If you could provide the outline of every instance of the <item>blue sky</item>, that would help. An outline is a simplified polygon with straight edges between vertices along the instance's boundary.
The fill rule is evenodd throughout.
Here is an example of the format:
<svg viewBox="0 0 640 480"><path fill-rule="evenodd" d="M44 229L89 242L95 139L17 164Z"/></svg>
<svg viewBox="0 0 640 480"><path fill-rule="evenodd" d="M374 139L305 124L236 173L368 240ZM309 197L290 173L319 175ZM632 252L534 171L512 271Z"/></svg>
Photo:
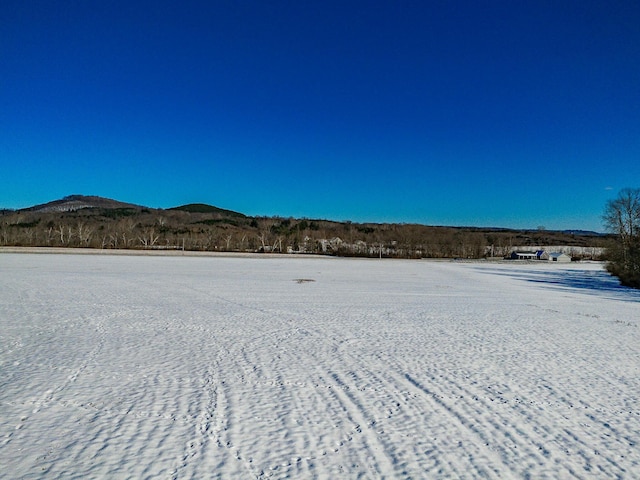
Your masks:
<svg viewBox="0 0 640 480"><path fill-rule="evenodd" d="M603 2L419 1L147 1L111 1L107 2L6 0L0 3L0 207L21 208L73 194L98 195L161 209L197 201L253 215L306 217L339 220L533 228L602 230L601 215L605 203L624 187L640 187L640 4L636 1Z"/></svg>

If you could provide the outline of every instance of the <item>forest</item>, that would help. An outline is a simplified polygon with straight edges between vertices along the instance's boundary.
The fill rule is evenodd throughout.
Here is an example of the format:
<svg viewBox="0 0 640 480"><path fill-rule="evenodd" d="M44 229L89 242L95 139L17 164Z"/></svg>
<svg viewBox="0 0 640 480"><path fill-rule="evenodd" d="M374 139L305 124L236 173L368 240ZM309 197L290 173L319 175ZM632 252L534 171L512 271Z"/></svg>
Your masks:
<svg viewBox="0 0 640 480"><path fill-rule="evenodd" d="M517 230L501 228L456 227L398 223L360 223L320 219L269 217L254 217L204 204L191 204L168 209L155 209L97 197L74 195L50 203L19 210L0 210L0 246L97 248L102 249L176 249L194 251L218 251L317 254L348 256L409 258L456 258L471 259L508 256L515 248L555 245L574 247L571 252L573 259L602 259L602 250L610 240L608 236L590 232L553 231L540 227L529 230Z"/></svg>

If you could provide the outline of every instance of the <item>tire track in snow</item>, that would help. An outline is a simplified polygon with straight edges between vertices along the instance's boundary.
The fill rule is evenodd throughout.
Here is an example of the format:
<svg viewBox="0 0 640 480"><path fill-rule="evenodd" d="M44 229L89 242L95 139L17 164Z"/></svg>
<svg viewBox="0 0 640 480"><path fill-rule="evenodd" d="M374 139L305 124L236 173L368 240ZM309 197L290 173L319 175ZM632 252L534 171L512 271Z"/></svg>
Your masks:
<svg viewBox="0 0 640 480"><path fill-rule="evenodd" d="M549 478L549 465L556 465L556 472L561 472L570 477L582 478L582 474L571 468L563 466L561 458L568 454L582 456L584 473L599 471L610 477L624 476L627 472L613 458L603 457L588 444L586 440L562 425L565 423L563 414L557 414L556 410L547 411L549 406L536 401L495 402L496 399L468 389L461 384L452 381L443 372L423 375L421 381L409 374L405 374L406 380L454 420L454 424L460 424L479 438L478 446L484 446L483 451L489 450L499 455L502 465L510 470L510 475ZM624 439L612 434L612 441L619 443ZM540 408L544 408L547 412L544 416L540 415ZM495 472L500 476L505 473L495 468ZM569 411L571 407L563 406L563 410ZM549 423L554 417L558 422Z"/></svg>
<svg viewBox="0 0 640 480"><path fill-rule="evenodd" d="M368 471L390 472L394 470L393 460L389 458L388 447L380 443L371 429L376 422L368 418L363 402L350 393L346 393L350 388L342 377L328 366L322 369L325 359L312 353L319 348L322 352L334 350L335 345L327 342L325 335L312 333L308 328L276 328L238 345L229 357L236 361L225 370L238 372L237 377L230 382L231 387L248 389L245 394L258 400L263 394L272 395L274 390L281 390L282 404L273 406L282 412L274 416L274 410L261 417L262 406L252 413L276 437L285 421L297 421L301 428L294 428L294 438L289 438L278 456L285 459L271 464L263 459L258 477L279 476L289 471L294 475L315 475L311 472L322 472L325 457L335 455L344 455L350 442L356 439L367 448L357 449L358 458L348 457L354 465L342 465L328 474L348 473L352 467L361 472L365 465L370 464ZM296 381L292 367L298 372L303 372L302 381ZM316 409L319 404L333 413L328 415ZM282 324L282 315L277 315L279 324ZM334 427L328 423L333 418ZM311 378L316 378L316 382L310 383ZM305 351L306 355L300 355L301 350Z"/></svg>
<svg viewBox="0 0 640 480"><path fill-rule="evenodd" d="M484 433L483 429L476 426L471 419L478 418L462 412L455 408L439 396L409 374L404 374L408 384L415 388L431 402L435 407L441 411L451 419L454 425L460 425L474 437L480 441L472 441L473 446L485 446L479 451L473 448L473 452L469 451L467 441L459 441L457 445L466 451L461 455L468 458L478 476L486 478L498 478L502 476L504 472L501 472L497 465L502 465L511 475L515 474L511 470L508 462L499 454L488 447L496 440ZM473 455L482 455L485 466L478 462Z"/></svg>
<svg viewBox="0 0 640 480"><path fill-rule="evenodd" d="M499 477L505 474L519 476L543 467L551 461L551 452L545 444L545 439L536 434L535 413L526 411L519 412L524 422L517 427L513 424L512 405L506 417L496 405L501 405L500 398L497 394L475 386L473 381L460 381L456 375L451 375L446 369L429 367L422 373L407 373L407 369L395 358L385 357L385 361L389 366L385 374L396 376L398 382L408 385L422 400L428 402L433 410L438 411L450 420L450 436L459 431L468 439L457 446L461 449L460 456L467 457L471 467L477 470L477 475L485 477Z"/></svg>
<svg viewBox="0 0 640 480"><path fill-rule="evenodd" d="M501 457L488 447L489 441L481 429L475 426L471 419L486 417L486 411L466 412L459 412L443 402L434 401L437 397L420 385L416 385L411 376L405 373L397 360L387 355L375 353L369 357L355 360L365 367L362 372L369 383L377 384L386 397L384 404L391 405L395 403L398 407L388 422L380 421L381 425L388 425L387 429L395 435L403 435L416 437L413 451L399 452L400 457L405 459L406 468L420 466L413 475L424 475L427 471L439 475L452 475L463 477L474 471L473 476L488 478L500 478L501 467L506 467L510 475L514 474ZM472 436L463 441L454 439L456 432L471 432ZM442 424L442 420L436 421L436 417L441 417L444 412L449 421ZM378 363L380 367L376 372L366 366ZM348 343L340 343L340 348ZM391 446L400 442L390 442ZM465 459L461 466L461 459Z"/></svg>
<svg viewBox="0 0 640 480"><path fill-rule="evenodd" d="M424 475L428 472L439 475L454 475L462 478L472 472L474 476L489 478L497 478L496 469L490 465L501 463L499 459L491 454L483 454L480 462L474 457L479 456L473 447L470 451L466 442L451 442L449 437L454 433L450 431L450 425L433 430L434 425L441 425L441 421L433 422L442 412L429 401L422 391L412 393L407 387L406 378L395 375L388 371L388 366L375 371L367 368L372 362L373 358L355 360L362 366L361 375L365 378L369 388L360 390L368 397L372 396L381 401L387 412L382 412L374 405L368 405L370 417L378 417L379 426L391 437L396 439L402 436L415 438L414 450L401 450L393 454L395 474L406 476ZM445 435L444 444L451 443L454 449L461 450L452 456L437 448L436 443L443 441L437 436ZM399 443L389 440L389 451L394 451L393 445ZM460 465L460 458L467 458L468 464ZM461 424L466 424L464 418L460 417ZM432 441L428 439L432 436L436 436ZM474 441L470 447L476 446ZM373 392L367 391L373 387Z"/></svg>
<svg viewBox="0 0 640 480"><path fill-rule="evenodd" d="M505 465L511 475L553 478L548 472L554 471L569 476L580 476L582 472L563 466L573 463L562 450L562 445L571 445L578 448L578 455L583 455L585 472L600 470L611 476L624 475L625 471L612 468L601 457L597 465L598 454L592 446L602 442L595 438L589 450L585 435L596 433L581 429L574 440L561 433L560 425L566 424L574 429L580 412L576 412L571 404L580 402L587 406L580 397L572 399L562 392L576 392L575 388L545 389L542 382L539 387L542 398L536 395L530 384L523 388L524 398L509 399L509 386L514 387L513 379L501 377L508 394L504 398L499 391L491 391L489 387L494 383L491 375L493 364L485 365L468 373L476 376L479 382L468 376L461 378L450 371L460 365L464 371L469 355L463 356L457 353L455 357L459 363L443 362L452 368L434 367L435 361L423 368L410 362L403 362L402 356L377 353L379 360L388 366L383 374L397 377L399 382L409 385L416 396L431 404L434 411L444 412L451 420L451 429L466 431L472 441L472 448L478 448L481 456L494 459L485 463L494 471L502 472ZM551 350L562 351L562 346L549 337L541 343ZM567 380L575 382L576 366L565 365ZM493 362L493 352L482 352L476 356ZM518 341L504 344L512 349L517 348ZM481 435L471 434L472 429L476 430ZM436 449L434 454L444 456ZM514 326L523 328L518 321ZM495 461L495 454L499 455L499 461ZM506 358L502 350L499 355ZM502 375L501 369L495 370ZM460 455L465 455L462 448Z"/></svg>
<svg viewBox="0 0 640 480"><path fill-rule="evenodd" d="M383 477L393 472L399 463L398 459L394 456L389 447L376 433L375 429L377 421L356 390L349 387L338 374L334 372L329 375L338 388L333 390L336 395L344 407L347 420L355 424L355 432L364 436L362 442L365 446L368 453L372 454L372 460L368 471L378 476Z"/></svg>
<svg viewBox="0 0 640 480"><path fill-rule="evenodd" d="M399 389L396 381L380 374L385 367L372 358L367 358L357 355L352 348L358 339L344 339L312 329L308 329L316 345L322 344L328 352L311 350L310 354L321 378L327 378L326 383L330 397L337 399L340 409L343 413L347 424L351 424L352 428L340 442L340 446L350 450L350 443L357 441L362 446L357 449L356 465L347 465L347 472L373 474L379 477L410 477L423 475L424 471L419 459L414 456L412 452L397 448L393 443L394 435L398 435L397 427L400 419L404 416L405 425L415 425L416 419L415 414L425 413L412 411L408 416L405 407L407 403L406 392ZM336 364L344 366L344 372L340 373L335 370Z"/></svg>
<svg viewBox="0 0 640 480"><path fill-rule="evenodd" d="M346 417L346 422L354 427L338 445L347 447L354 438L362 437L365 448L359 449L359 459L354 464L368 465L368 471L375 471L381 474L405 474L405 468L416 460L417 452L398 452L407 458L403 462L396 455L392 446L371 432L383 416L380 411L381 407L371 406L371 389L363 393L359 393L357 372L370 383L375 383L380 396L385 397L380 404L384 406L406 404L406 394L400 386L405 381L388 375L380 376L371 367L371 358L366 358L340 351L351 342L330 337L325 333L308 327L303 330L287 329L280 329L265 333L246 343L240 348L245 366L238 365L238 370L244 370L241 381L246 382L249 377L259 378L268 373L263 371L265 362L253 361L246 355L255 347L257 352L267 344L283 346L289 341L294 340L300 341L299 335L304 334L312 348L305 350L306 356L290 357L301 370L316 371L325 386L316 386L313 394L322 396L328 404L337 404ZM408 412L405 407L405 424L415 423L419 416L428 415L434 406L423 408L413 402L412 411ZM335 371L336 363L345 365L346 376ZM266 386L270 385L271 380L254 380L251 384ZM490 476L484 467L475 465L478 475ZM340 450L331 447L321 449L321 456ZM447 467L448 471L465 474L452 463ZM429 458L436 468L440 462L436 459ZM285 378L289 372L281 369L280 376ZM286 384L278 379L272 386ZM279 351L277 356L286 355L287 351ZM336 362L336 353L343 359ZM280 320L288 314L278 314ZM396 425L388 422L390 430ZM380 363L380 371L387 367ZM419 458L419 462L425 462L425 458ZM326 364L327 358L331 359L330 363ZM419 473L419 468L413 470ZM315 460L316 456L308 459Z"/></svg>

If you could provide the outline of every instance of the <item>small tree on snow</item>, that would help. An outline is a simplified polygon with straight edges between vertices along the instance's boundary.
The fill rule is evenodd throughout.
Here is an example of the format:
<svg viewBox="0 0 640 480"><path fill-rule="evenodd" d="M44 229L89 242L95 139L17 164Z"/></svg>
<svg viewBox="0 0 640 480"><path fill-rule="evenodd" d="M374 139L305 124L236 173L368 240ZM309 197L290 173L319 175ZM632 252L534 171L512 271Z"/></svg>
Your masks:
<svg viewBox="0 0 640 480"><path fill-rule="evenodd" d="M609 258L608 271L619 279L623 285L640 288L640 189L632 189L628 188L621 190L617 198L607 202L603 218L607 230L615 235L615 241L608 250Z"/></svg>

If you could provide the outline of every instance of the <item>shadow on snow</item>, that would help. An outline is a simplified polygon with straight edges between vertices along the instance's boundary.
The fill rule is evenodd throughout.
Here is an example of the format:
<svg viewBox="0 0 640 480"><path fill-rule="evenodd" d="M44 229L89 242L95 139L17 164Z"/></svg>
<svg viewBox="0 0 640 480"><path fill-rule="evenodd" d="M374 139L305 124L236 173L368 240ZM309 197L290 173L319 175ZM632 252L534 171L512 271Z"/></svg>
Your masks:
<svg viewBox="0 0 640 480"><path fill-rule="evenodd" d="M545 271L520 269L520 270L507 271L503 270L492 272L498 274L512 277L521 280L535 283L550 288L561 288L579 290L584 293L597 295L619 300L634 302L640 302L640 290L634 289L620 285L617 279L605 271L575 270Z"/></svg>

